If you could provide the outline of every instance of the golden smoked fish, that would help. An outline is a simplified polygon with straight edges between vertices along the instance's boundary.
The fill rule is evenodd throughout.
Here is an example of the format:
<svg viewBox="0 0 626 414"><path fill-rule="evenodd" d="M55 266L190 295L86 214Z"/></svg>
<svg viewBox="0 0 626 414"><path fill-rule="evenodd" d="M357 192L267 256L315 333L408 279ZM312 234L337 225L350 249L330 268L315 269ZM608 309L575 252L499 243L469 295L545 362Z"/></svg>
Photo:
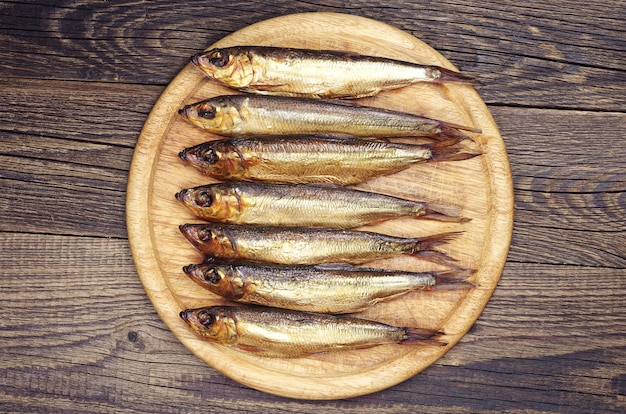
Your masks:
<svg viewBox="0 0 626 414"><path fill-rule="evenodd" d="M460 207L454 206L433 206L427 203L407 200L381 194L340 187L319 186L302 184L267 184L236 182L226 182L206 185L184 189L176 194L176 198L199 218L218 223L287 226L319 226L337 228L352 228L401 217L421 218L452 222L468 221L459 216Z"/></svg>
<svg viewBox="0 0 626 414"><path fill-rule="evenodd" d="M395 89L421 82L441 83L446 82L467 83L472 80L469 76L437 66L419 64L387 58L363 55L348 52L255 46L237 46L225 48L216 48L194 55L190 61L203 71L207 76L228 86L246 92L271 95L296 96L315 98L338 98L353 99L375 95L384 90Z"/></svg>
<svg viewBox="0 0 626 414"><path fill-rule="evenodd" d="M405 255L410 255L450 266L454 259L435 249L461 233L457 232L445 233L421 238L401 238L371 232L312 227L296 227L236 225L211 223L207 224L188 224L180 225L179 229L192 245L201 252L215 260L240 261L248 261L291 265L296 264L344 263L355 264L365 263L373 260Z"/></svg>
<svg viewBox="0 0 626 414"><path fill-rule="evenodd" d="M178 111L193 124L209 132L225 136L328 134L339 134L357 137L404 137L427 136L437 139L456 138L462 139L469 138L463 131L479 133L480 130L467 126L458 125L413 114L380 108L359 105L342 101L255 95L222 95L184 106Z"/></svg>
<svg viewBox="0 0 626 414"><path fill-rule="evenodd" d="M210 141L185 149L179 153L179 157L204 174L220 180L255 181L274 183L331 183L341 185L349 185L361 183L380 176L392 174L406 169L415 164L423 162L460 161L479 155L460 147L455 139L420 145L415 145L349 138L334 138L315 136L257 136Z"/></svg>
<svg viewBox="0 0 626 414"><path fill-rule="evenodd" d="M230 346L261 356L287 358L304 357L313 354L334 351L360 349L386 344L415 344L443 346L447 344L440 341L441 332L424 329L397 327L378 322L352 317L293 311L273 308L240 306L212 306L185 310L180 313L180 317L201 337L222 345Z"/></svg>
<svg viewBox="0 0 626 414"><path fill-rule="evenodd" d="M333 268L310 266L287 266L243 264L221 264L205 263L188 265L182 269L193 280L205 289L232 301L303 311L325 313L348 313L361 311L379 302L393 299L417 290L463 289L475 286L466 280L473 270L457 270L419 273L366 268L344 267Z"/></svg>

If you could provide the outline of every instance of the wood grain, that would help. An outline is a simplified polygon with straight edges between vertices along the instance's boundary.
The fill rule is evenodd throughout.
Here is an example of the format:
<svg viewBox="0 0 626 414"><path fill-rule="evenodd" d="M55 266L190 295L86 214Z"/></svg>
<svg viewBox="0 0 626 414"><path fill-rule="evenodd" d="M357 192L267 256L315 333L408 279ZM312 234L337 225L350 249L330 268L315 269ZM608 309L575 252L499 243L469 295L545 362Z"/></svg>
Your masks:
<svg viewBox="0 0 626 414"><path fill-rule="evenodd" d="M588 411L617 412L623 407L619 396L624 394L624 330L624 286L623 270L606 271L602 268L546 265L508 264L493 298L470 333L448 353L423 373L381 393L338 402L302 402L280 399L241 386L209 368L184 348L157 316L136 276L127 241L83 237L4 234L0 238L0 267L6 272L0 289L1 305L3 355L7 357L0 359L0 404L6 412L60 411L79 412L108 412L118 410L133 412L194 412L188 407L211 403L211 412L259 412L257 407L282 408L312 413L330 409L347 413L359 409L390 413L423 408L433 412L465 412L488 410ZM13 249L31 260L18 262L8 252ZM493 398L476 398L487 390L498 390ZM621 318L609 318L612 307ZM29 320L20 316L28 308ZM612 338L610 346L601 338Z"/></svg>
<svg viewBox="0 0 626 414"><path fill-rule="evenodd" d="M509 1L367 2L318 1L303 3L284 1L172 3L160 0L103 2L67 1L0 1L0 147L0 325L0 411L10 413L189 413L208 410L215 413L300 412L379 413L412 412L453 413L500 412L622 412L626 411L625 279L624 209L625 134L623 4L573 1L518 3ZM429 43L460 68L482 80L477 89L498 123L510 158L516 201L514 231L508 261L494 295L474 326L453 349L422 373L396 386L374 394L341 401L298 401L277 397L242 386L215 371L182 346L157 315L137 278L126 237L123 184L135 142L148 113L174 75L186 64L188 55L236 30L263 19L299 11L345 11L389 23ZM91 186L106 188L106 192L83 191ZM67 200L54 202L60 187ZM58 215L68 217L61 221L45 220Z"/></svg>
<svg viewBox="0 0 626 414"><path fill-rule="evenodd" d="M237 0L218 6L211 4L170 7L162 2L136 2L95 3L82 0L63 1L61 6L3 2L0 24L4 34L0 49L0 68L11 77L25 77L166 85L186 63L188 57L202 45L212 44L227 34L256 22L281 15L311 11L337 11L337 6L350 13L392 24L435 47L462 70L480 75L480 94L487 103L546 107L577 108L620 111L626 102L626 78L622 63L626 61L626 49L623 38L625 7L620 1L610 8L598 3L568 1L552 6L545 1L522 7L517 2L509 0L486 6L465 1L447 1L436 7L425 2L404 2L399 7L384 1L296 3L284 0L274 1L269 8ZM622 91L608 97L607 88Z"/></svg>

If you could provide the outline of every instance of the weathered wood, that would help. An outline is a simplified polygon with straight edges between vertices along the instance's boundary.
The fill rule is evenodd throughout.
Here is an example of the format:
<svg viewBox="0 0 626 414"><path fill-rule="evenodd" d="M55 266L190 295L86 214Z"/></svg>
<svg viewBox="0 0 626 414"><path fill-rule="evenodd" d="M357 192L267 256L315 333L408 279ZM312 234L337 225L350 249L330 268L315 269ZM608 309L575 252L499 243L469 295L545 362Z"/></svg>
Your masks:
<svg viewBox="0 0 626 414"><path fill-rule="evenodd" d="M0 102L0 130L32 135L67 139L72 138L78 141L96 142L133 147L144 120L163 88L142 85L49 81L26 79L2 79L0 83L0 87L3 91L3 98Z"/></svg>
<svg viewBox="0 0 626 414"><path fill-rule="evenodd" d="M480 79L482 95L487 103L607 110L620 110L626 102L626 77L622 63L626 61L626 49L623 34L625 7L620 1L609 7L599 3L568 1L553 6L543 2L523 7L513 0L487 6L470 2L447 2L444 7L434 7L418 2L405 2L400 6L378 1L350 6L336 1L304 5L286 1L274 1L269 8L238 1L200 6L194 3L184 3L171 7L165 2L138 3L131 1L99 4L80 0L46 5L2 2L0 67L7 76L135 83L167 84L184 65L190 55L232 32L255 22L286 14L313 11L342 11L383 21L426 41L464 70L474 74ZM621 92L607 94L607 88Z"/></svg>
<svg viewBox="0 0 626 414"><path fill-rule="evenodd" d="M62 1L0 1L0 189L0 412L217 412L436 412L622 412L626 411L625 276L625 145L624 4L573 1L497 2L355 2L319 1L305 4L286 1L187 3L121 1L113 2ZM307 11L340 11L373 18L395 26L429 43L458 67L477 76L479 92L496 118L509 153L515 189L516 212L512 246L502 279L481 317L459 344L426 371L386 391L343 401L317 402L282 399L241 386L213 370L184 348L159 318L141 286L130 257L124 218L125 181L134 145L148 113L164 89L192 53L245 26L278 15Z"/></svg>
<svg viewBox="0 0 626 414"><path fill-rule="evenodd" d="M496 119L506 116L502 131L512 167L515 191L516 215L512 247L509 254L509 260L533 263L547 263L622 268L626 268L626 235L624 231L626 212L623 199L626 188L626 147L620 144L625 136L620 127L626 120L623 113L595 113L571 111L530 110L514 110L519 116L511 116L511 109L493 108Z"/></svg>
<svg viewBox="0 0 626 414"><path fill-rule="evenodd" d="M8 169L12 168L23 173L28 171L28 163L34 160L45 161L69 164L67 163L118 170L123 172L123 183L119 182L111 186L120 189L125 183L125 177L131 162L133 148L124 146L98 143L99 139L92 142L63 138L56 138L43 135L35 136L24 133L4 133L0 154L5 157L13 157L2 164ZM82 126L86 131L90 130L90 125ZM102 140L107 142L107 137ZM46 175L43 170L41 175ZM115 99L116 95L110 98Z"/></svg>
<svg viewBox="0 0 626 414"><path fill-rule="evenodd" d="M112 239L3 233L0 237L0 266L4 274L0 288L0 319L4 321L1 333L4 358L0 359L0 404L5 412L34 412L39 407L47 412L108 412L118 410L133 412L194 412L199 405L211 407L211 412L258 412L258 407L306 412L330 409L348 413L358 409L388 413L421 408L433 412L474 412L478 410L546 410L619 412L623 407L626 340L620 333L626 328L626 282L619 272L581 266L509 264L493 297L473 329L450 352L423 373L381 393L340 402L311 402L280 399L240 386L212 370L184 348L159 319L145 295L131 261L127 241ZM30 259L16 262L16 254Z"/></svg>

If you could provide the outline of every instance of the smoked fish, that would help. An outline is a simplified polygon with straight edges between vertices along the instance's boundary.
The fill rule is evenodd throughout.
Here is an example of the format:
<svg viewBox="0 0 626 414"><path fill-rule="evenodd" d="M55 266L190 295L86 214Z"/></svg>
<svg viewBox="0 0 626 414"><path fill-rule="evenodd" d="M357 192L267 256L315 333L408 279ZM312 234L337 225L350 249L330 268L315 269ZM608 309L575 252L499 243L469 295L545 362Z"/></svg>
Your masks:
<svg viewBox="0 0 626 414"><path fill-rule="evenodd" d="M196 249L208 256L217 260L236 261L248 261L291 265L296 264L344 263L359 264L375 260L403 255L410 255L453 267L454 259L435 248L458 236L459 232L442 233L422 238L402 238L371 232L313 227L297 227L236 225L211 223L205 224L187 224L179 226L180 231Z"/></svg>
<svg viewBox="0 0 626 414"><path fill-rule="evenodd" d="M242 306L211 306L180 311L180 317L201 337L222 345L234 347L260 356L286 358L294 358L332 351L360 349L386 344L414 344L443 346L447 344L441 341L442 332L425 329L398 327L378 322L352 317L293 311L274 308Z"/></svg>
<svg viewBox="0 0 626 414"><path fill-rule="evenodd" d="M315 98L334 98L353 99L375 95L382 91L404 87L419 82L442 83L446 82L471 83L471 77L439 66L425 65L381 57L363 55L349 52L256 46L236 46L224 48L215 48L192 56L190 61L209 77L227 86L244 92L269 95L293 96Z"/></svg>
<svg viewBox="0 0 626 414"><path fill-rule="evenodd" d="M358 184L377 177L392 174L406 169L413 165L424 162L459 161L470 159L480 154L462 148L456 139L418 145L349 138L333 138L317 136L255 136L211 141L187 148L179 153L179 157L204 174L220 180L253 181L275 183L329 183L341 185Z"/></svg>
<svg viewBox="0 0 626 414"><path fill-rule="evenodd" d="M449 138L471 139L464 131L477 133L481 130L468 126L463 126L413 114L386 109L359 105L342 101L255 95L221 95L187 105L180 109L179 113L199 128L218 135L227 136L328 134L347 135L355 137L429 137L441 140Z"/></svg>
<svg viewBox="0 0 626 414"><path fill-rule="evenodd" d="M466 280L472 270L457 270L421 273L352 267L283 266L255 264L226 264L204 263L186 266L182 269L192 280L205 289L232 301L294 310L323 313L349 313L361 311L379 302L390 300L417 290L464 289L474 286Z"/></svg>
<svg viewBox="0 0 626 414"><path fill-rule="evenodd" d="M176 194L176 198L199 218L218 223L285 226L320 226L336 228L353 228L400 217L420 218L451 222L468 221L459 216L459 206L442 206L438 208L427 203L407 200L381 194L340 187L319 186L302 184L265 184L240 182L225 182L183 189Z"/></svg>

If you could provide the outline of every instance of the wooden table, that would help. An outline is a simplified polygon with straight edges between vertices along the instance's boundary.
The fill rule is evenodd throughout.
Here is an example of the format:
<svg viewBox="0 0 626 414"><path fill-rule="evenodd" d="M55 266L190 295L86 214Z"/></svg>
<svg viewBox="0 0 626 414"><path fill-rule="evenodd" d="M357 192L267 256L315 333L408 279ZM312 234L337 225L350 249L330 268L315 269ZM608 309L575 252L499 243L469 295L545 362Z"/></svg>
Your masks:
<svg viewBox="0 0 626 414"><path fill-rule="evenodd" d="M0 2L0 250L0 412L213 412L445 412L624 412L626 408L626 75L626 8L623 2L534 1L531 5L510 1L403 2L277 1L187 2L173 5L168 1L136 2L126 1ZM433 46L459 68L480 78L478 90L498 123L509 154L515 189L515 218L512 244L502 278L490 302L470 332L440 360L417 376L381 392L341 401L305 401L278 397L244 387L207 366L181 344L160 319L140 284L130 252L125 223L125 189L134 145L150 109L190 55L238 29L273 16L310 11L342 12L373 18L406 31Z"/></svg>

